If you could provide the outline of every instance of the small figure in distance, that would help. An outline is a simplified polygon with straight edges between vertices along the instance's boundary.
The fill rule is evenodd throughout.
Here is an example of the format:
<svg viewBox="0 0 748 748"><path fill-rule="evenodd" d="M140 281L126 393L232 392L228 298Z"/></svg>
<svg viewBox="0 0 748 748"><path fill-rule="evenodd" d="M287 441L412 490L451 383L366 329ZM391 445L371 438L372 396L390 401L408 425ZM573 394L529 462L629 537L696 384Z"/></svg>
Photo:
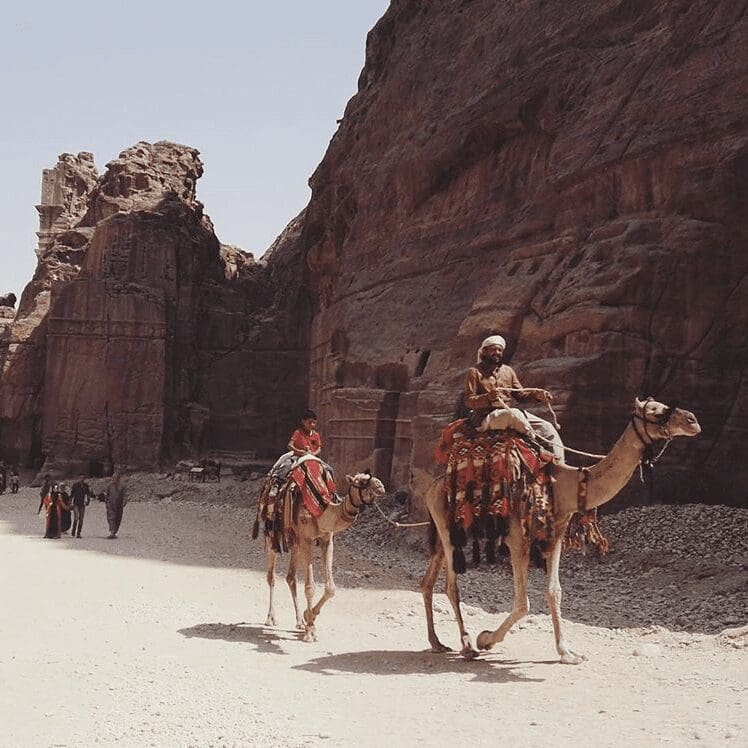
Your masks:
<svg viewBox="0 0 748 748"><path fill-rule="evenodd" d="M112 539L116 538L122 520L123 510L125 503L125 489L121 482L121 477L118 471L112 475L112 480L107 489L105 502L109 529L108 539Z"/></svg>
<svg viewBox="0 0 748 748"><path fill-rule="evenodd" d="M81 538L81 535L85 512L85 508L90 504L91 491L89 486L85 481L85 475L80 475L77 481L72 485L71 494L73 517L71 537Z"/></svg>

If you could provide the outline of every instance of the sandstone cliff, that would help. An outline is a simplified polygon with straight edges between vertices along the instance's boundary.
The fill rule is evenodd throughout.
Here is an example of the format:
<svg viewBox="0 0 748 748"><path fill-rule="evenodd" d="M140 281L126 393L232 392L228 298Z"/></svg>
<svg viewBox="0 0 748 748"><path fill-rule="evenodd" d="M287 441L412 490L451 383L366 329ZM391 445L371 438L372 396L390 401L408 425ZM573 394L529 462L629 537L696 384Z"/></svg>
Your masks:
<svg viewBox="0 0 748 748"><path fill-rule="evenodd" d="M279 241L277 266L284 266L283 284L276 277L276 270L235 248L220 245L195 191L203 166L195 149L167 142L141 143L119 154L99 180L90 154L62 155L56 168L45 172L42 193L39 264L33 281L25 289L17 316L2 335L0 393L0 431L4 456L22 463L44 463L46 470L107 472L114 467L158 467L163 460L218 451L277 453L304 402L306 349L304 328L287 312L303 293L301 263L287 261L298 232L290 229Z"/></svg>
<svg viewBox="0 0 748 748"><path fill-rule="evenodd" d="M432 469L431 450L438 426L451 417L464 374L483 335L499 331L508 338L510 359L526 385L543 385L555 393L566 442L593 453L606 449L625 426L635 395L653 395L695 410L705 429L702 438L673 446L657 473L656 495L681 500L742 501L748 421L747 343L748 301L748 169L746 3L698 0L587 0L573 3L396 0L368 37L365 69L338 131L311 182L313 193L307 212L305 243L316 302L311 341L311 392L328 434L332 463L375 463L378 474L391 472L390 484L422 487Z"/></svg>
<svg viewBox="0 0 748 748"><path fill-rule="evenodd" d="M748 409L746 322L748 315L748 127L746 3L699 0L579 0L571 3L396 0L370 34L358 91L311 182L312 200L262 262L219 242L194 190L203 167L195 150L169 143L137 143L97 177L90 153L64 157L43 184L38 272L22 297L17 315L0 335L0 441L7 456L46 460L48 465L152 466L184 454L251 449L269 455L280 449L306 394L321 416L329 460L342 472L369 465L393 487L421 490L434 470L432 451L438 429L454 412L465 371L482 336L499 331L509 339L509 357L524 383L552 389L568 445L594 452L606 450L626 424L634 397L650 395L694 409L705 430L701 438L672 446L659 467L653 496L666 499L743 502Z"/></svg>

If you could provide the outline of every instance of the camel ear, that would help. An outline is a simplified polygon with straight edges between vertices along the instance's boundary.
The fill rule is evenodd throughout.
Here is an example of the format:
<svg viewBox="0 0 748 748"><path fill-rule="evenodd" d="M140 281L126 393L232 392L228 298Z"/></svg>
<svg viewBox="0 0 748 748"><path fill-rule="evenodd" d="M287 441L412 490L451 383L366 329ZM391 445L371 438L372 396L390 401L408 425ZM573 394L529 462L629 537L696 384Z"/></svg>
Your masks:
<svg viewBox="0 0 748 748"><path fill-rule="evenodd" d="M638 398L635 398L635 408L638 410L642 410L646 403Z"/></svg>
<svg viewBox="0 0 748 748"><path fill-rule="evenodd" d="M354 477L350 475L346 474L345 478L348 484L352 485L353 483L354 485Z"/></svg>
<svg viewBox="0 0 748 748"><path fill-rule="evenodd" d="M370 479L371 477L371 472L369 468L368 468L363 471L365 475L367 475Z"/></svg>

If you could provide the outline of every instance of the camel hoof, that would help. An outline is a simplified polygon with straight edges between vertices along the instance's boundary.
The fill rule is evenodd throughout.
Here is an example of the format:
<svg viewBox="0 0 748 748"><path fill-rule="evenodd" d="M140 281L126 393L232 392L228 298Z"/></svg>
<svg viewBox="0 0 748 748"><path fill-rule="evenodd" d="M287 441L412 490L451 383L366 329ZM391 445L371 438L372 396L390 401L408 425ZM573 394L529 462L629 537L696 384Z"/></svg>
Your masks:
<svg viewBox="0 0 748 748"><path fill-rule="evenodd" d="M302 619L298 619L296 623L296 628L301 631L305 630L306 629L306 625L304 621Z"/></svg>
<svg viewBox="0 0 748 748"><path fill-rule="evenodd" d="M274 617L268 616L265 623L265 626L270 627L272 627L276 625L276 621L275 621Z"/></svg>
<svg viewBox="0 0 748 748"><path fill-rule="evenodd" d="M492 633L489 631L482 631L478 636L476 642L478 649L483 650L489 650L495 645L490 640Z"/></svg>
<svg viewBox="0 0 748 748"><path fill-rule="evenodd" d="M317 642L316 632L315 628L312 626L307 627L302 638L304 642Z"/></svg>
<svg viewBox="0 0 748 748"><path fill-rule="evenodd" d="M465 647L460 651L460 655L467 660L471 660L476 659L479 655L478 651L471 647Z"/></svg>
<svg viewBox="0 0 748 748"><path fill-rule="evenodd" d="M583 655L579 655L571 651L562 654L560 660L562 664L575 665L581 664L587 658Z"/></svg>
<svg viewBox="0 0 748 748"><path fill-rule="evenodd" d="M431 645L431 652L438 654L454 651L449 647L444 645L438 640Z"/></svg>

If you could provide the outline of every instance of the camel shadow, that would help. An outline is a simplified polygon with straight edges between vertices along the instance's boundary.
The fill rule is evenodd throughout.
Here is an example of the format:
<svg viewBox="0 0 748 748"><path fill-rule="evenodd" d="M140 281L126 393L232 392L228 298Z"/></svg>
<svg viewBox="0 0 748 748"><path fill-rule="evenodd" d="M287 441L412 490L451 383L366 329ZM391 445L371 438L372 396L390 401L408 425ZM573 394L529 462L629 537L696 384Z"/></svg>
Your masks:
<svg viewBox="0 0 748 748"><path fill-rule="evenodd" d="M297 641L301 639L301 632L296 629L281 629L242 622L228 624L219 622L198 624L189 628L181 629L177 632L188 638L220 639L227 642L246 643L255 645L259 652L288 655L277 642L286 641Z"/></svg>
<svg viewBox="0 0 748 748"><path fill-rule="evenodd" d="M482 656L473 660L466 660L457 653L434 654L430 650L414 651L392 650L369 650L329 655L315 658L306 663L293 666L293 669L306 671L328 676L344 673L390 676L416 674L472 674L472 682L499 684L527 682L543 682L545 678L534 678L515 671L506 665L555 664L555 661L549 663L543 662L524 663L500 661L489 656Z"/></svg>

